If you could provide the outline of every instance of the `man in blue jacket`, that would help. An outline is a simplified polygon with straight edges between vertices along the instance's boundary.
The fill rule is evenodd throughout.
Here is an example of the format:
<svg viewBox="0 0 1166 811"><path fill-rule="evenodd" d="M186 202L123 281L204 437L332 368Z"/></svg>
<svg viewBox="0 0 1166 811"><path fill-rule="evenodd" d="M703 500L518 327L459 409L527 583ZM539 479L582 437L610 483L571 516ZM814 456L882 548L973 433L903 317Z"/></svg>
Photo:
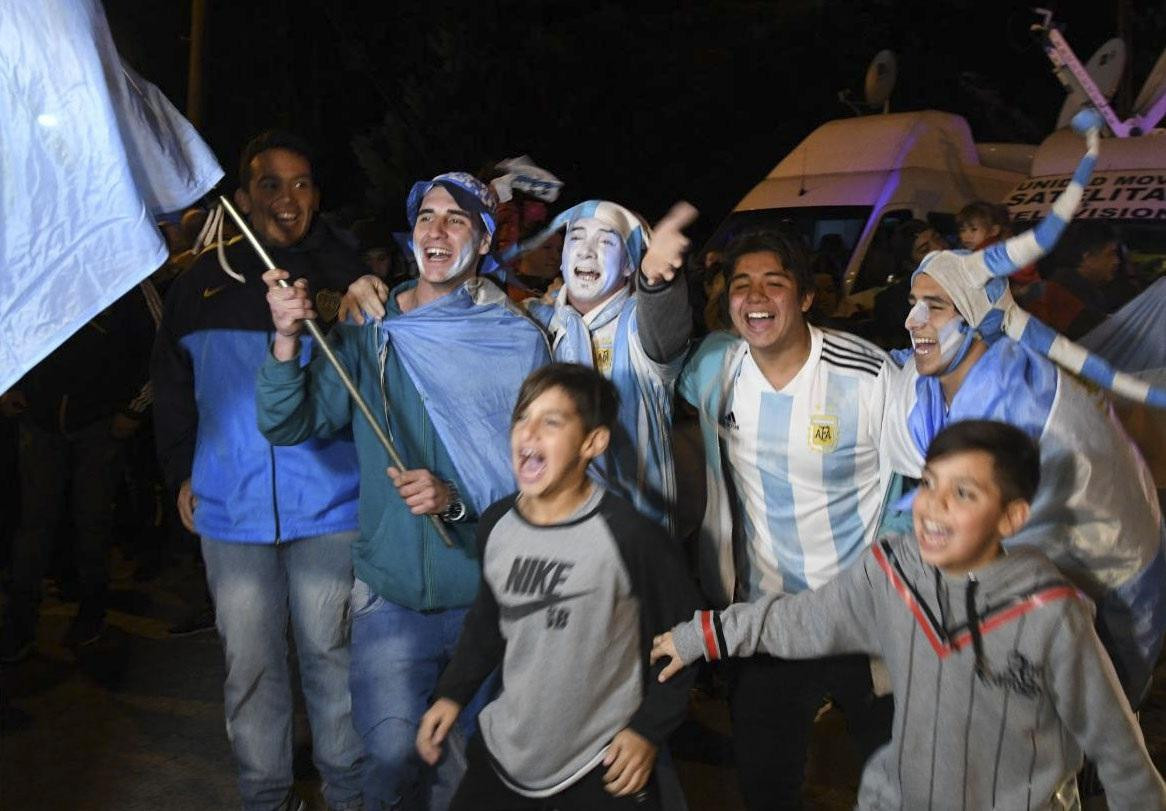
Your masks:
<svg viewBox="0 0 1166 811"><path fill-rule="evenodd" d="M292 790L292 695L288 663L287 628L290 620L313 737L313 758L324 780L324 796L332 809L361 808L361 746L352 724L346 618L352 582L351 546L357 525L358 468L352 439L310 440L292 447L273 447L256 429L255 376L268 353L270 321L260 263L247 242L237 241L220 252L208 250L170 289L152 358L157 446L163 471L176 494L183 523L198 534L227 663L224 697L228 735L238 763L240 791L245 809L293 809L301 807ZM236 202L277 263L313 286L320 311L334 317L340 294L362 271L362 262L315 215L319 201L307 144L287 133L269 132L255 138L243 151Z"/></svg>
<svg viewBox="0 0 1166 811"><path fill-rule="evenodd" d="M258 382L260 428L273 443L288 444L352 429L361 465L360 539L352 546L356 579L352 601L352 691L354 720L369 759L365 791L368 808L423 807L445 809L465 767L459 740L433 770L424 769L411 743L438 677L449 660L480 579L480 556L474 530L484 508L514 490L508 439L509 417L522 380L549 360L549 348L540 327L512 306L502 289L476 275L480 258L488 252L494 229L494 192L468 173L448 173L414 185L406 205L420 278L402 283L389 293L383 318L338 326L331 341L338 357L400 453L408 469L394 468L365 417L358 411L325 357L301 366L301 320L319 314L307 282L280 289L276 284L289 276L281 269L265 274L276 335ZM438 515L453 543L447 547L433 526L432 517ZM482 701L480 696L463 716L471 728Z"/></svg>

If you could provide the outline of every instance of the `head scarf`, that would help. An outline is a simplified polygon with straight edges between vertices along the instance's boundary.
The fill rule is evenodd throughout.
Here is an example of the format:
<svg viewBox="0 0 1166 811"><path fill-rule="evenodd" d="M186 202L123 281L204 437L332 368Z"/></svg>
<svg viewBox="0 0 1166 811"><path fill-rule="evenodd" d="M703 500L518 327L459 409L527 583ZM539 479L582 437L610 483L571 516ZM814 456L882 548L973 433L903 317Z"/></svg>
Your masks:
<svg viewBox="0 0 1166 811"><path fill-rule="evenodd" d="M461 208L479 217L488 238L492 240L496 225L495 214L498 203L497 195L490 187L469 173L461 172L447 172L439 175L428 181L419 181L413 185L407 197L406 210L408 221L411 227L415 225L424 196L437 185L446 189Z"/></svg>
<svg viewBox="0 0 1166 811"><path fill-rule="evenodd" d="M621 236L629 262L634 270L638 268L651 239L651 230L648 224L636 213L616 203L599 200L591 200L579 204L558 214L549 225L530 238L504 252L502 259L504 263L537 247L554 233L581 219L595 218L612 228Z"/></svg>

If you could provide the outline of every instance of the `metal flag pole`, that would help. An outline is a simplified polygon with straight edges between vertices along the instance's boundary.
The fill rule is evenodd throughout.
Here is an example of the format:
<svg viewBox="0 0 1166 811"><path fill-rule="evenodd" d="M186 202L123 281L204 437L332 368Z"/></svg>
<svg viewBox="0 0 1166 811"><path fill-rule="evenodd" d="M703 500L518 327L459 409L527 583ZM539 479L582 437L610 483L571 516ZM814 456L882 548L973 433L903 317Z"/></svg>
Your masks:
<svg viewBox="0 0 1166 811"><path fill-rule="evenodd" d="M304 319L303 323L336 372L352 399L367 421L395 467L402 471L407 469L392 441L379 424L369 406L360 393L349 375L334 353L318 324L312 319ZM219 200L224 209L232 218L268 270L276 269L276 266L245 221L225 196L220 196ZM429 514L429 518L442 541L446 546L451 548L455 545L444 524L437 515ZM286 280L281 279L278 283L281 287L291 287Z"/></svg>

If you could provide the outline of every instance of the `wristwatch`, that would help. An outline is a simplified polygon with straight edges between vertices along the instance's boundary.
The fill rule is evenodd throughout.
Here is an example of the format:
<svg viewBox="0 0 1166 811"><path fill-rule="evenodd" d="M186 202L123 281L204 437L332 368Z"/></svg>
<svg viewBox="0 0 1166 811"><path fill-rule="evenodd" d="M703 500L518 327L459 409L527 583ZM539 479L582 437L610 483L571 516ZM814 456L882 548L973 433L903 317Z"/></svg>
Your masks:
<svg viewBox="0 0 1166 811"><path fill-rule="evenodd" d="M442 480L450 492L450 502L446 508L439 514L440 519L446 523L454 523L462 521L466 517L467 509L465 504L461 499L460 494L455 484L451 481L447 480Z"/></svg>

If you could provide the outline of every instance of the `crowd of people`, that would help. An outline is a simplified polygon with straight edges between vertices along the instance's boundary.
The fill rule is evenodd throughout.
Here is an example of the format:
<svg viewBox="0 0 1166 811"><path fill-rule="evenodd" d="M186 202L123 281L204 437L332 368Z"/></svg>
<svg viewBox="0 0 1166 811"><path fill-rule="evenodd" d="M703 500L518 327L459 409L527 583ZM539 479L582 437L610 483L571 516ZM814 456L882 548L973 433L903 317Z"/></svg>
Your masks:
<svg viewBox="0 0 1166 811"><path fill-rule="evenodd" d="M1150 761L1135 716L1163 643L1166 536L1154 480L1101 395L1004 327L1017 305L1075 339L1115 309L1116 235L1095 228L1069 229L1065 264L1046 276L1032 269L1062 237L1076 203L1068 190L1038 231L1014 235L998 207L974 202L958 216L960 251L926 222L904 222L894 233L895 268L855 330L837 313L838 261L782 227L749 230L693 259L685 232L697 211L680 203L654 226L615 201L589 200L555 214L518 194L502 205L488 176L454 170L414 184L406 199L407 241L370 219L345 232L322 217L310 146L292 133L267 131L242 149L233 201L276 266L272 270L230 224L195 210L168 228L174 254L168 266L106 310L0 399L17 421L22 521L13 538L0 660L14 664L32 651L45 559L70 504L81 601L68 642L89 645L103 633L116 486L129 439L155 446L157 464L136 454L131 483L196 538L225 659L224 709L244 809L300 809L293 787L291 633L325 799L331 809L686 808L668 738L686 716L697 661L719 662L716 683L727 683L735 768L747 808L800 808L811 723L827 698L845 714L863 769L859 807L1072 807L1083 757L1094 762L1112 808L1166 808L1166 786ZM691 465L678 452L687 425L704 454ZM328 354L303 329L311 319L327 333Z"/></svg>

